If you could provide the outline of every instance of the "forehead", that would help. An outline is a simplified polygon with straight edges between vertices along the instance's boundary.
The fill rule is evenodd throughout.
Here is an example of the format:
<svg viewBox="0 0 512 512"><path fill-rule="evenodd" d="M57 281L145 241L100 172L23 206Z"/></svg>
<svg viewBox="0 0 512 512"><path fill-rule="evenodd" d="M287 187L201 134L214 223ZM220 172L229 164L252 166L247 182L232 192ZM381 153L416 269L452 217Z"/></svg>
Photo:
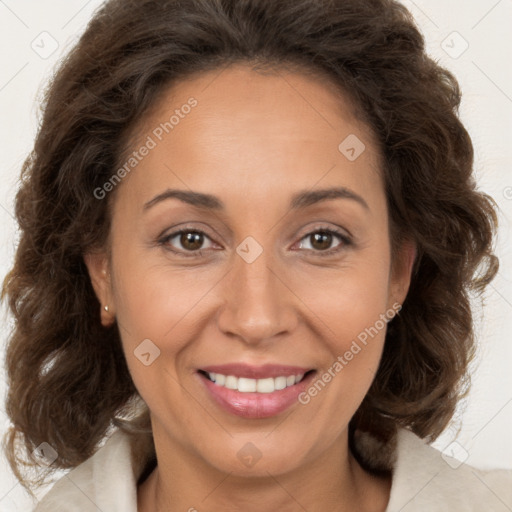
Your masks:
<svg viewBox="0 0 512 512"><path fill-rule="evenodd" d="M247 65L235 65L228 68L203 73L179 82L164 90L137 129L127 155L146 145L150 148L136 164L125 182L132 182L131 193L148 199L166 186L205 191L215 190L222 194L237 193L241 201L250 193L254 198L285 193L295 182L297 190L316 186L349 185L360 190L381 184L379 168L379 157L371 130L354 115L355 107L333 84L314 76L284 70L271 73L256 72Z"/></svg>

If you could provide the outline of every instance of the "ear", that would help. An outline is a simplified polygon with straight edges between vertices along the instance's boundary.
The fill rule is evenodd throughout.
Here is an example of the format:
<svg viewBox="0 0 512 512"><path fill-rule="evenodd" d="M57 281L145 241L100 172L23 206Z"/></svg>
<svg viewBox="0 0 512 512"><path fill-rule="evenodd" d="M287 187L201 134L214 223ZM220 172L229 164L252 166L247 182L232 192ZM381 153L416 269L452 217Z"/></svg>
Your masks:
<svg viewBox="0 0 512 512"><path fill-rule="evenodd" d="M394 304L398 303L402 305L406 298L410 285L412 275L412 271L417 254L416 244L412 240L408 239L402 242L392 264L388 301L389 308Z"/></svg>
<svg viewBox="0 0 512 512"><path fill-rule="evenodd" d="M115 316L115 307L111 284L109 257L106 253L101 251L84 253L84 261L87 267L93 288L100 303L100 310L101 322L103 326L109 326L114 322ZM107 305L108 311L105 308Z"/></svg>

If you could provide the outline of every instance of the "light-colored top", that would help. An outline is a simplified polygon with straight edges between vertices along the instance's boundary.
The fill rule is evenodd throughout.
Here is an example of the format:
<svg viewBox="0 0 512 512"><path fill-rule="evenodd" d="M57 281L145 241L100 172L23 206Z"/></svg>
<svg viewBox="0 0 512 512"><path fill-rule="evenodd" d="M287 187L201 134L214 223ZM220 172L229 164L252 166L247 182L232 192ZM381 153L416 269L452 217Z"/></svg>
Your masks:
<svg viewBox="0 0 512 512"><path fill-rule="evenodd" d="M512 512L512 470L504 469L481 470L467 464L462 464L456 459L443 454L409 430L399 428L396 438L396 448L393 457L390 501L385 512ZM36 507L34 512L137 512L137 482L152 453L142 451L142 456L135 455L134 438L118 431L90 458L57 481ZM202 510L197 503L195 509Z"/></svg>

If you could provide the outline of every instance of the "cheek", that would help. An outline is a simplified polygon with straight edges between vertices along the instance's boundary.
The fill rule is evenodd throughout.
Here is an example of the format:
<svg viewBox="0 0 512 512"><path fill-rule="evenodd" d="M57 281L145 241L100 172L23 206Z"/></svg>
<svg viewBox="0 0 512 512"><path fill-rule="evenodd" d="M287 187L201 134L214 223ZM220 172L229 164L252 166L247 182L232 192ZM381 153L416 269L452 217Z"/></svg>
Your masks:
<svg viewBox="0 0 512 512"><path fill-rule="evenodd" d="M317 415L327 411L336 412L337 418L347 414L347 420L354 413L370 387L378 368L384 345L387 323L392 317L394 312L388 308L389 259L377 256L380 251L376 251L376 256L358 259L356 263L326 274L323 279L318 274L315 280L303 281L303 286L295 289L318 319L316 325L319 331L319 336L327 350L324 359L325 363L319 371L316 379L303 397L303 404L310 403Z"/></svg>
<svg viewBox="0 0 512 512"><path fill-rule="evenodd" d="M301 279L295 278L293 285L295 293L299 296L320 321L319 326L323 331L328 342L333 352L342 353L350 347L351 341L355 339L378 322L378 326L382 329L381 315L385 314L388 306L389 262L388 258L369 258L365 259L361 258L337 269L324 270L311 275L303 274Z"/></svg>
<svg viewBox="0 0 512 512"><path fill-rule="evenodd" d="M123 335L131 346L146 338L150 338L157 342L176 338L173 333L192 321L194 313L200 309L200 302L208 293L216 279L218 272L212 272L216 275L197 272L192 268L185 269L173 268L160 258L159 263L152 263L143 251L131 250L125 252L116 264L115 284L116 315L120 324L125 327Z"/></svg>
<svg viewBox="0 0 512 512"><path fill-rule="evenodd" d="M388 274L381 269L370 270L360 273L353 269L337 279L326 280L323 292L310 295L310 308L317 312L321 321L317 324L321 330L319 336L327 350L323 358L324 362L311 384L299 398L300 403L305 407L309 416L317 418L318 435L319 439L333 439L349 421L365 397L376 375L384 346L387 322L392 317L393 311L387 309L387 280Z"/></svg>
<svg viewBox="0 0 512 512"><path fill-rule="evenodd" d="M210 303L215 284L222 279L225 271L219 268L208 272L197 272L193 269L175 269L160 258L158 263L152 262L148 255L131 247L126 247L113 254L116 312L123 348L131 376L140 394L153 411L167 410L169 396L176 405L190 401L178 383L193 366L190 350L204 334L205 323L210 317Z"/></svg>

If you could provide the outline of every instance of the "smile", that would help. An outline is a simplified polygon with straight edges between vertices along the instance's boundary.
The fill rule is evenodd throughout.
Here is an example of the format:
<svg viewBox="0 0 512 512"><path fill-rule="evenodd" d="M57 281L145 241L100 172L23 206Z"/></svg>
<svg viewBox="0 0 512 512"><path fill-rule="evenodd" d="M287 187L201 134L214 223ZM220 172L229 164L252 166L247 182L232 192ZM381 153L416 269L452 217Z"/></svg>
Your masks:
<svg viewBox="0 0 512 512"><path fill-rule="evenodd" d="M241 364L212 366L198 370L197 373L207 396L213 405L228 413L248 419L270 418L279 414L298 403L298 397L308 386L317 370L294 366L270 365L257 367Z"/></svg>
<svg viewBox="0 0 512 512"><path fill-rule="evenodd" d="M245 393L250 392L267 393L271 393L277 390L281 390L294 385L302 381L304 374L299 374L295 375L272 377L260 379L256 379L241 377L238 378L232 375L227 376L220 373L207 373L209 379L217 385L230 389Z"/></svg>

